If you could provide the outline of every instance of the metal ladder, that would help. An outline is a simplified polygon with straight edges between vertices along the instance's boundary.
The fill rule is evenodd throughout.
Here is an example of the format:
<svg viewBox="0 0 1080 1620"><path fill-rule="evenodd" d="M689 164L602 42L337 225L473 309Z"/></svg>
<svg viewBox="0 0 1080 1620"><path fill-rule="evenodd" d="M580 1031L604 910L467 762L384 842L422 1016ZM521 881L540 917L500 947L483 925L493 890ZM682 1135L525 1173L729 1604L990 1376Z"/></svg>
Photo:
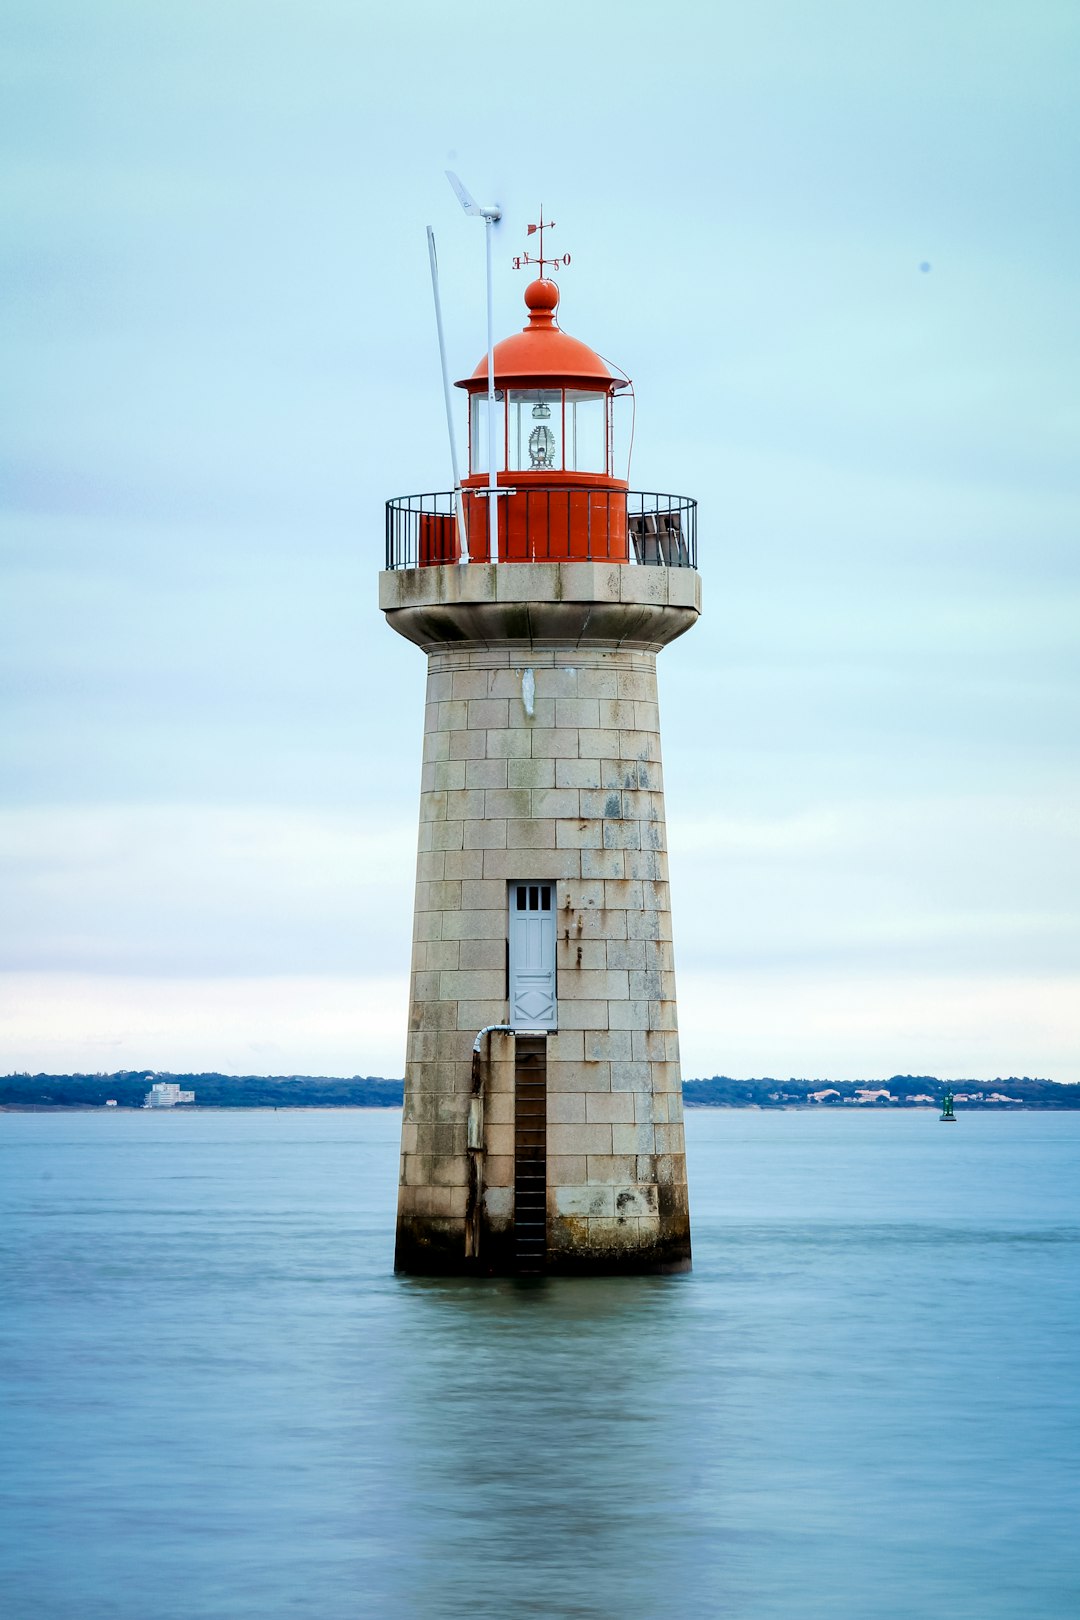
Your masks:
<svg viewBox="0 0 1080 1620"><path fill-rule="evenodd" d="M515 1266L519 1273L539 1273L545 1269L547 1252L546 1231L546 1036L518 1036L515 1057L515 1184L514 1239Z"/></svg>

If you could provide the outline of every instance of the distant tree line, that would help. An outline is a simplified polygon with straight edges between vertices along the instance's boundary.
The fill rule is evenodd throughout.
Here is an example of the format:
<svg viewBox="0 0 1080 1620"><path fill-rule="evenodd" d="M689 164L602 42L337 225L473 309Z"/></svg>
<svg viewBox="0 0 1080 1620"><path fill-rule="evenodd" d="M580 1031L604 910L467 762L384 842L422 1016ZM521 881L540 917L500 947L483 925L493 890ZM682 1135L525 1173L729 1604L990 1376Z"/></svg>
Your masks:
<svg viewBox="0 0 1080 1620"><path fill-rule="evenodd" d="M1012 1109L1029 1108L1080 1109L1080 1085L1028 1077L942 1080L933 1076L894 1075L885 1080L831 1081L826 1079L764 1078L741 1080L720 1076L683 1082L685 1105L770 1108L800 1106L898 1108L937 1105L947 1089L953 1092L958 1108Z"/></svg>
<svg viewBox="0 0 1080 1620"><path fill-rule="evenodd" d="M0 1107L101 1107L111 1098L121 1107L139 1107L154 1080L168 1080L195 1092L195 1106L230 1108L261 1107L400 1107L404 1082L381 1077L233 1076L216 1073L166 1073L162 1071L121 1071L110 1074L11 1074L0 1078ZM1027 1077L943 1081L933 1076L894 1075L887 1080L843 1081L761 1078L739 1080L720 1075L683 1082L686 1106L781 1108L797 1106L899 1108L937 1104L947 1088L953 1091L958 1108L1011 1109L1080 1109L1080 1085Z"/></svg>
<svg viewBox="0 0 1080 1620"><path fill-rule="evenodd" d="M102 1106L111 1098L121 1107L139 1107L154 1081L168 1081L195 1092L195 1106L230 1108L261 1107L400 1107L403 1099L403 1081L379 1077L259 1076L234 1076L217 1073L176 1073L161 1071L121 1071L111 1074L14 1074L0 1078L0 1106Z"/></svg>

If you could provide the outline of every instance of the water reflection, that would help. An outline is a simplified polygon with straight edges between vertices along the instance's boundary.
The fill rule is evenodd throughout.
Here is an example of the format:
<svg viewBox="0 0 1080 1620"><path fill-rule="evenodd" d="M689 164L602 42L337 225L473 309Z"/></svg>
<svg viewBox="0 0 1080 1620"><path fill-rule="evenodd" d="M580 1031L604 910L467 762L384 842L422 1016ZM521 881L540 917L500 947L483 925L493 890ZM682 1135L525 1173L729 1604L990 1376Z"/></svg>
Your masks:
<svg viewBox="0 0 1080 1620"><path fill-rule="evenodd" d="M416 1531L407 1592L417 1614L438 1614L440 1594L455 1613L540 1615L663 1614L675 1584L684 1586L691 1539L705 1551L696 1576L716 1592L722 1573L723 1526L702 1524L707 1502L721 1499L723 1388L717 1388L707 1452L689 1431L684 1402L688 1278L468 1282L404 1280L400 1285L406 1333L424 1336L421 1362L401 1366L394 1391L394 1451L400 1462L405 1509Z"/></svg>

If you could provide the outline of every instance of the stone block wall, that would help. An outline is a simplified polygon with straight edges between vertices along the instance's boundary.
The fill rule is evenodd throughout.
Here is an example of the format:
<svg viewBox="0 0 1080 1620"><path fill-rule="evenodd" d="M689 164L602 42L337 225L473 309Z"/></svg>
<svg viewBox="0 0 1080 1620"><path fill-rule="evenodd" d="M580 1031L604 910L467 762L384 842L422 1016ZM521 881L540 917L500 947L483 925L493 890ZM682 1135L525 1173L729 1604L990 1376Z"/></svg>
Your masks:
<svg viewBox="0 0 1080 1620"><path fill-rule="evenodd" d="M558 1031L548 1037L548 1243L552 1269L639 1269L688 1263L689 1233L661 760L654 651L590 644L565 647L471 645L429 650L399 1217L399 1262L411 1269L462 1269L469 1174L466 1140L472 1042L479 1028L507 1019L508 884L516 879L556 883ZM513 1037L493 1036L486 1085L481 1254L498 1269L512 1226L514 1166Z"/></svg>

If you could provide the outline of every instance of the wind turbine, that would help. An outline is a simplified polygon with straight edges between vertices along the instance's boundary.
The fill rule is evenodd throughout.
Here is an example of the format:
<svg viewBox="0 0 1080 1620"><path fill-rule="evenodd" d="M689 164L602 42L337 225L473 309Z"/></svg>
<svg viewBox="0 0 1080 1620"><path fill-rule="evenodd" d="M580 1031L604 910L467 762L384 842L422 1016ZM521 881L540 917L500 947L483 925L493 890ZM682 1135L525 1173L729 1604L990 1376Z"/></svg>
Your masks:
<svg viewBox="0 0 1080 1620"><path fill-rule="evenodd" d="M501 218L502 210L498 205L483 206L477 203L454 172L444 171L464 211L468 216L483 218L485 225L487 316L488 397L489 525L489 561L498 562L498 516L497 499L495 391L494 380L494 351L492 240L494 224Z"/></svg>

